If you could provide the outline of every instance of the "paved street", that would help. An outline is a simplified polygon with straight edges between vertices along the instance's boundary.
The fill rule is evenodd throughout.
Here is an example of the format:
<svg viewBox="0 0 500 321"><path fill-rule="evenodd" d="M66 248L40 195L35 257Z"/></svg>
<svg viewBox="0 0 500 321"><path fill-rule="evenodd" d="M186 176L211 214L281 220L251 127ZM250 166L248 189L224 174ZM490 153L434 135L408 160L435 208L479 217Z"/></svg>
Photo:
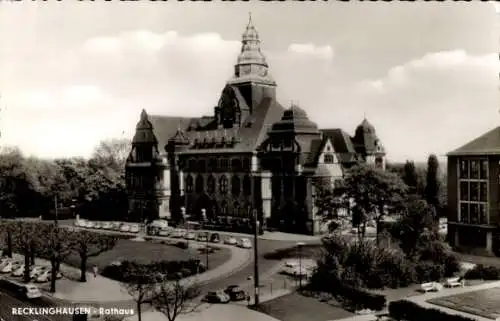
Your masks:
<svg viewBox="0 0 500 321"><path fill-rule="evenodd" d="M39 315L28 316L12 315L12 309L15 308L46 307L57 306L48 299L44 298L29 301L25 300L21 300L17 298L2 290L0 293L0 316L7 321L72 321L70 316L55 315L57 316L43 316Z"/></svg>

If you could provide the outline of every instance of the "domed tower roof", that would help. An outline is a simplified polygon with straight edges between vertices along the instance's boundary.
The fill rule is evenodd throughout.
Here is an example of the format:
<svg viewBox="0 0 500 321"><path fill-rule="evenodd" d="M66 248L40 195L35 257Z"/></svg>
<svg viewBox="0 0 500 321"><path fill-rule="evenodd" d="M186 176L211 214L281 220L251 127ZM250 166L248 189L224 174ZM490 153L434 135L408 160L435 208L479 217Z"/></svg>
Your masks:
<svg viewBox="0 0 500 321"><path fill-rule="evenodd" d="M268 72L268 65L265 56L262 54L260 46L261 41L258 33L252 21L251 14L247 26L242 36L241 44L242 43L241 51L237 59L234 76L229 82L231 84L246 82L254 82L265 83L269 85L275 85L274 81Z"/></svg>
<svg viewBox="0 0 500 321"><path fill-rule="evenodd" d="M383 147L381 143L376 134L375 128L365 117L361 123L361 124L357 126L355 133L354 139L357 145L362 148L364 153L368 154L381 153L385 152Z"/></svg>
<svg viewBox="0 0 500 321"><path fill-rule="evenodd" d="M136 126L136 131L131 144L157 144L157 139L155 135L153 130L153 126L149 119L147 112L143 109L141 113L140 119Z"/></svg>
<svg viewBox="0 0 500 321"><path fill-rule="evenodd" d="M291 107L289 109L285 110L281 119L281 120L273 124L271 132L280 132L307 133L317 133L319 132L317 124L311 121L308 117L306 112L296 104L292 103Z"/></svg>

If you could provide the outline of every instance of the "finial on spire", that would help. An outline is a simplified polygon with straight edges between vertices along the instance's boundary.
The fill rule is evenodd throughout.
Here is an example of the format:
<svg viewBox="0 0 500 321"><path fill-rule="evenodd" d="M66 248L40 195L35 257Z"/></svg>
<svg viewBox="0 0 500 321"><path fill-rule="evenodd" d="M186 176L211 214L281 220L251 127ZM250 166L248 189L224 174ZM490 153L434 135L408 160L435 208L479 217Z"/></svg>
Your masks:
<svg viewBox="0 0 500 321"><path fill-rule="evenodd" d="M143 121L145 121L149 118L148 117L147 113L145 109L142 109L140 118L142 122Z"/></svg>
<svg viewBox="0 0 500 321"><path fill-rule="evenodd" d="M249 17L248 26L251 26L252 24L252 15L250 11L249 13Z"/></svg>
<svg viewBox="0 0 500 321"><path fill-rule="evenodd" d="M363 114L363 119L366 120L367 119L366 112L365 110Z"/></svg>

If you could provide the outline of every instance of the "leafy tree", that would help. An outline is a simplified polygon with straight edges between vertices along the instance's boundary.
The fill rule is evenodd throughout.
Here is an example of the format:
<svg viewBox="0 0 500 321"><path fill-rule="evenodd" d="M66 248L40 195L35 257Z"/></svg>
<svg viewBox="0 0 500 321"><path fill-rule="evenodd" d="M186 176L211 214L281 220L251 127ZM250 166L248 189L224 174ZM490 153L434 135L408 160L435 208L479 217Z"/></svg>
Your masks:
<svg viewBox="0 0 500 321"><path fill-rule="evenodd" d="M402 204L407 188L398 175L366 164L361 164L350 168L346 176L345 183L346 197L353 200L355 204L361 208L366 215L361 221L362 225L369 218L374 218L377 229L377 245L379 242L379 234L381 230L381 222L388 211L398 209Z"/></svg>
<svg viewBox="0 0 500 321"><path fill-rule="evenodd" d="M112 235L102 234L97 233L90 231L80 230L70 236L72 248L79 255L80 259L80 272L81 270L80 282L86 282L86 277L87 263L89 258L97 256L102 253L111 250L115 246L117 241L117 237Z"/></svg>
<svg viewBox="0 0 500 321"><path fill-rule="evenodd" d="M157 310L166 316L169 321L175 321L180 314L188 313L194 311L197 306L189 306L189 303L194 299L200 295L199 288L195 285L184 283L179 280L172 281L161 282L157 288L153 301L153 304Z"/></svg>
<svg viewBox="0 0 500 321"><path fill-rule="evenodd" d="M33 222L19 221L12 221L12 227L13 231L12 235L13 243L13 248L21 253L24 257L24 277L23 279L25 283L30 282L30 264L31 252L33 248L33 242L35 242L37 237L40 237L39 230L40 225Z"/></svg>
<svg viewBox="0 0 500 321"><path fill-rule="evenodd" d="M418 175L416 171L415 165L413 161L407 161L404 166L404 172L402 178L404 182L409 188L409 192L414 193L416 193L418 188L419 180Z"/></svg>
<svg viewBox="0 0 500 321"><path fill-rule="evenodd" d="M315 201L318 212L321 216L322 220L329 223L329 227L330 233L337 229L340 225L339 218L339 211L343 209L349 210L349 202L345 194L345 187L339 184L336 188L331 188L323 186L315 186L317 192Z"/></svg>
<svg viewBox="0 0 500 321"><path fill-rule="evenodd" d="M439 171L439 162L436 155L430 155L428 159L427 166L427 176L425 190L425 198L427 202L437 208L440 204L439 199L439 189L440 189L438 177Z"/></svg>
<svg viewBox="0 0 500 321"><path fill-rule="evenodd" d="M51 223L41 224L40 223L39 230L40 235L43 239L45 246L41 248L40 255L44 258L49 260L51 265L51 275L50 292L54 293L56 290L57 273L60 272L60 267L64 260L72 253L71 238L74 232L73 232L66 228L60 227L57 224Z"/></svg>
<svg viewBox="0 0 500 321"><path fill-rule="evenodd" d="M18 148L2 148L0 155L0 216L5 217L16 217L23 211L22 204L22 197L26 192L26 185L27 187L25 172L23 165L24 157Z"/></svg>
<svg viewBox="0 0 500 321"><path fill-rule="evenodd" d="M409 256L413 256L418 249L417 247L420 237L424 232L433 230L434 226L433 224L434 220L434 210L426 201L415 195L413 195L408 197L405 203L405 208L400 219L392 228L391 234L395 239L399 240L401 249Z"/></svg>
<svg viewBox="0 0 500 321"><path fill-rule="evenodd" d="M0 235L4 237L4 243L5 248L3 254L11 258L12 258L13 248L12 235L14 231L12 222L13 221L4 219L5 220L0 220Z"/></svg>

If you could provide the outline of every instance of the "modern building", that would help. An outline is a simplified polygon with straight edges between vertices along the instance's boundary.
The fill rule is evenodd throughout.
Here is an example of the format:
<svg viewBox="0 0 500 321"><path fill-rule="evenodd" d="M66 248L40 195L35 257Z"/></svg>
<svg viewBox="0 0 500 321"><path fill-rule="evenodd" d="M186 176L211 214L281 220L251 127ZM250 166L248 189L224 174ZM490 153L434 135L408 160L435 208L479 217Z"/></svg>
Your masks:
<svg viewBox="0 0 500 321"><path fill-rule="evenodd" d="M500 220L499 212L500 206L500 126L490 131L448 154L448 235L451 245L462 250L480 252L487 254L493 254L498 249L497 240L498 229Z"/></svg>
<svg viewBox="0 0 500 321"><path fill-rule="evenodd" d="M365 118L357 128L353 138L341 129L320 129L299 106L293 105L286 109L276 100L276 83L271 76L266 58L261 52L259 35L250 18L242 37L242 47L234 69L234 75L227 81L212 115L192 118L150 115L143 109L138 123L126 167L126 177L129 196L129 214L131 218L180 217L182 207L192 219L235 221L248 221L253 210L257 210L260 222L267 226L275 226L284 230L311 234L318 233L322 227L315 207L315 186L320 182L334 185L336 180L342 179L345 169L358 162L367 162L385 168L385 151L372 126Z"/></svg>

